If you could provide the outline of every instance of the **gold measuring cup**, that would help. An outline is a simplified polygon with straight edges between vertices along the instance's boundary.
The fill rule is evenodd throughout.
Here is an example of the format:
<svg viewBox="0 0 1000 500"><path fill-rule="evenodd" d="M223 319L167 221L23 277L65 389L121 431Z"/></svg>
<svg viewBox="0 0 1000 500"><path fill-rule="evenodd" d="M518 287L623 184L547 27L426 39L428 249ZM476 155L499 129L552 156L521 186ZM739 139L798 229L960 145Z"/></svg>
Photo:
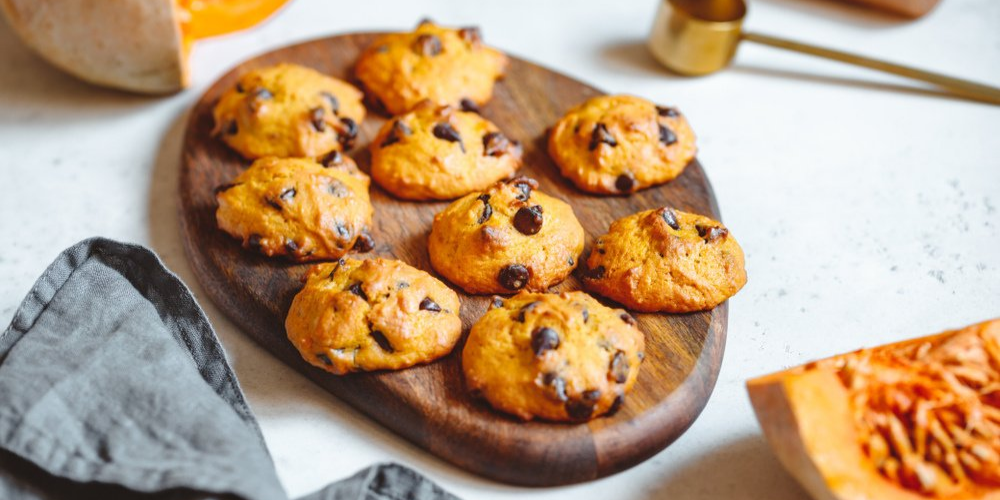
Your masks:
<svg viewBox="0 0 1000 500"><path fill-rule="evenodd" d="M747 10L745 0L660 0L660 5L648 43L649 49L657 60L669 69L682 75L693 76L705 75L723 69L730 63L740 42L747 41L835 60L931 83L971 99L1000 104L1000 88L848 53L770 36L743 31L741 26Z"/></svg>

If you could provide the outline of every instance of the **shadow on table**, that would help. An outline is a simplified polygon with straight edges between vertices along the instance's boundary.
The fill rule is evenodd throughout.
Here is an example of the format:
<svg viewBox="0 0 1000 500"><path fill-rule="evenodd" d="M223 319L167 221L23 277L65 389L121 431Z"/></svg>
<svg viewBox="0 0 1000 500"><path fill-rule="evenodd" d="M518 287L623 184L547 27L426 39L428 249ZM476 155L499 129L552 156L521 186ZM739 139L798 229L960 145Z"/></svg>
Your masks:
<svg viewBox="0 0 1000 500"><path fill-rule="evenodd" d="M313 419L329 422L341 429L342 433L363 441L377 443L392 460L408 465L432 478L447 478L451 484L484 490L503 491L516 489L478 478L426 452L388 430L283 364L241 332L206 296L185 255L180 227L178 184L185 127L190 113L186 110L174 119L160 144L149 186L149 243L169 269L185 282L205 311L227 353L228 358L257 418L261 419L304 422ZM313 485L318 488L339 477L327 477ZM357 463L348 468L345 474L370 464ZM282 461L274 457L280 473Z"/></svg>
<svg viewBox="0 0 1000 500"><path fill-rule="evenodd" d="M610 43L600 48L598 55L600 61L606 65L607 69L628 75L641 76L655 76L669 79L684 78L671 72L659 64L648 50L645 39L621 39Z"/></svg>
<svg viewBox="0 0 1000 500"><path fill-rule="evenodd" d="M82 110L101 115L112 115L157 101L155 96L146 96L101 88L82 81L56 68L37 55L20 41L6 21L0 15L0 108L5 110L0 116L0 122L27 124L42 113L38 109L44 109L47 115L66 109L73 110L72 119L83 120L89 118L78 113Z"/></svg>
<svg viewBox="0 0 1000 500"><path fill-rule="evenodd" d="M914 82L913 86L905 84L898 84L859 79L839 77L815 73L765 67L737 62L725 70L759 77L775 78L830 85L852 87L861 89L928 97L950 99L962 101L967 99L950 92L929 87L918 87L922 83ZM839 64L834 61L830 64Z"/></svg>
<svg viewBox="0 0 1000 500"><path fill-rule="evenodd" d="M663 484L650 492L647 498L654 500L664 499L677 500L728 499L806 500L810 497L784 469L760 435L754 435L741 438L722 445L722 447L700 457L693 458L689 463L667 473Z"/></svg>

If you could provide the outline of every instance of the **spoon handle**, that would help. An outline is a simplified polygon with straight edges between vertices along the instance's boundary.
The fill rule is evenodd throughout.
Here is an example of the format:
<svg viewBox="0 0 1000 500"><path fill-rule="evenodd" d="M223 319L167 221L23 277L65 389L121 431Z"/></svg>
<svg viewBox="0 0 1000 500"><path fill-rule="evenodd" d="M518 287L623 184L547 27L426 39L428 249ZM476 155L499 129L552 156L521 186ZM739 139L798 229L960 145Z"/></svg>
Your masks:
<svg viewBox="0 0 1000 500"><path fill-rule="evenodd" d="M858 55L756 33L744 32L740 35L743 40L751 41L774 47L821 57L885 72L934 84L969 98L1000 105L1000 88L990 86L970 81Z"/></svg>

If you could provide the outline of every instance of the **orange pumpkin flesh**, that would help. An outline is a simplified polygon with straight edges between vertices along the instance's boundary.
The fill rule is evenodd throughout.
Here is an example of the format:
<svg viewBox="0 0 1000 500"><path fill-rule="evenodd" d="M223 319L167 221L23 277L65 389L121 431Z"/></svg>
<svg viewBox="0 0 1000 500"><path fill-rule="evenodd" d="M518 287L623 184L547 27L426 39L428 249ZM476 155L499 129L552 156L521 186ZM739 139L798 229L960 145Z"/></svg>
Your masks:
<svg viewBox="0 0 1000 500"><path fill-rule="evenodd" d="M255 26L268 18L290 0L177 0L178 18L181 30L186 40L192 42L202 39L240 31Z"/></svg>
<svg viewBox="0 0 1000 500"><path fill-rule="evenodd" d="M784 465L815 498L824 500L933 499L949 500L1000 499L1000 319L957 330L837 356L748 381L748 391L758 419L773 450Z"/></svg>

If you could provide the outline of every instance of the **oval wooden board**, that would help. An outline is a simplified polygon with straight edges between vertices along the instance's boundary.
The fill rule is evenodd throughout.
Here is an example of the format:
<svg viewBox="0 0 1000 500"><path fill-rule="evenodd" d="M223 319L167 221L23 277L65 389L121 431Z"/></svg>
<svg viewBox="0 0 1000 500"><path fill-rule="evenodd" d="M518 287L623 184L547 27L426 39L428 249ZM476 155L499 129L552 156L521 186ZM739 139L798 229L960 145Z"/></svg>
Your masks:
<svg viewBox="0 0 1000 500"><path fill-rule="evenodd" d="M298 63L349 81L354 60L377 34L367 33L331 37L280 49L251 59L232 70L209 89L194 108L186 131L180 177L181 221L186 251L207 294L236 324L278 358L377 421L434 454L470 471L504 482L539 486L565 484L595 479L629 468L662 450L684 432L701 411L714 387L724 350L727 314L725 303L710 312L680 315L636 314L647 341L646 357L636 385L619 414L578 425L516 421L469 397L465 389L460 364L461 342L450 356L438 362L401 371L335 376L306 364L287 340L282 324L306 266L268 259L247 251L216 227L214 188L229 181L249 164L209 134L213 126L211 110L221 93L235 83L237 76L251 69L283 62ZM562 178L545 152L546 130L569 108L601 92L588 85L514 57L507 78L497 85L494 98L481 112L511 137L522 141L526 158L522 173L538 179L541 191L569 201L587 233L586 256L594 239L605 232L613 220L641 210L668 205L718 218L718 211L710 185L696 160L673 182L626 197L601 197L584 194ZM371 194L375 210L373 234L377 244L373 254L395 258L432 273L425 244L434 215L448 204L398 201L373 184ZM370 161L366 148L386 118L373 112L362 124L357 149L351 153L366 172ZM461 314L465 333L488 307L489 297L468 296L457 290L462 300ZM579 290L579 281L573 276L553 290Z"/></svg>

